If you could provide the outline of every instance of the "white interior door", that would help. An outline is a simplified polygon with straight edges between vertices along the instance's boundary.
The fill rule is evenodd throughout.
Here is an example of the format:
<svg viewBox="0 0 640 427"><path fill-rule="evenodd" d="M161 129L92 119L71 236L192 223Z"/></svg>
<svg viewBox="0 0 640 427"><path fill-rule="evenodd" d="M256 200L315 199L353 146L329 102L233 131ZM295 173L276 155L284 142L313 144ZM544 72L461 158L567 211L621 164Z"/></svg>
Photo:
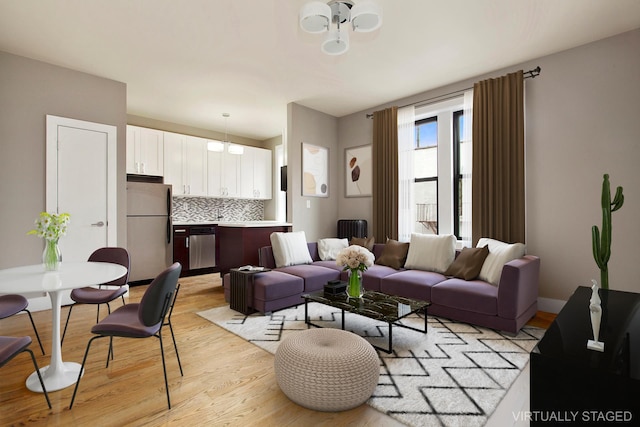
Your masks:
<svg viewBox="0 0 640 427"><path fill-rule="evenodd" d="M48 212L69 213L71 217L67 235L60 240L60 245L63 261L85 261L96 248L117 245L116 202L116 144L117 127L52 116L47 116L47 199L46 203Z"/></svg>

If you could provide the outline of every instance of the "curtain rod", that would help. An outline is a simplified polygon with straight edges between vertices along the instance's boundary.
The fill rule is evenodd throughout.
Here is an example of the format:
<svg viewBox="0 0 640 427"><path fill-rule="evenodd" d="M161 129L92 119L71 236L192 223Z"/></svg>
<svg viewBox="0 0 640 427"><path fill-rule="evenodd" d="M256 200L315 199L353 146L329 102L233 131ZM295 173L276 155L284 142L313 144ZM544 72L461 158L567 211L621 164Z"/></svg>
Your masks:
<svg viewBox="0 0 640 427"><path fill-rule="evenodd" d="M401 106L398 108L403 108L409 106L414 105L418 107L424 104L429 103L436 100L441 101L448 100L460 95L462 93L473 88L474 87L468 87L455 91L428 99L419 101ZM541 67L537 66L536 68L523 72L523 79L533 78L537 77L541 72ZM368 118L373 118L373 113L367 113L366 116Z"/></svg>

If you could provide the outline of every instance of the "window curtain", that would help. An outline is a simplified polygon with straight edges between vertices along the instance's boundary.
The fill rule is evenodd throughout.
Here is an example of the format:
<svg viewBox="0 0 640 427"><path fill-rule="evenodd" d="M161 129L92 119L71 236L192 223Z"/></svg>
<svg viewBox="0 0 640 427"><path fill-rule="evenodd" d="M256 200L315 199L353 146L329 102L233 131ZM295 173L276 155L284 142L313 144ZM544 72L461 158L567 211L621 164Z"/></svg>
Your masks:
<svg viewBox="0 0 640 427"><path fill-rule="evenodd" d="M460 236L462 245L466 247L473 247L472 236L472 178L473 146L472 132L473 114L473 90L469 90L464 92L463 121L460 150L460 174L462 175L461 186L461 205Z"/></svg>
<svg viewBox="0 0 640 427"><path fill-rule="evenodd" d="M473 166L472 205L473 212L472 223L473 241L477 242L480 237L488 237L507 242L525 242L525 206L524 181L525 177L524 152L524 94L523 71L519 71L499 78L480 81L474 85L473 106Z"/></svg>
<svg viewBox="0 0 640 427"><path fill-rule="evenodd" d="M406 106L398 109L398 185L398 241L409 242L413 231L416 218L414 195L414 184L415 180L414 173L415 117L415 106Z"/></svg>
<svg viewBox="0 0 640 427"><path fill-rule="evenodd" d="M393 107L373 113L373 169L373 234L377 242L384 243L387 238L398 239L398 119L398 107Z"/></svg>

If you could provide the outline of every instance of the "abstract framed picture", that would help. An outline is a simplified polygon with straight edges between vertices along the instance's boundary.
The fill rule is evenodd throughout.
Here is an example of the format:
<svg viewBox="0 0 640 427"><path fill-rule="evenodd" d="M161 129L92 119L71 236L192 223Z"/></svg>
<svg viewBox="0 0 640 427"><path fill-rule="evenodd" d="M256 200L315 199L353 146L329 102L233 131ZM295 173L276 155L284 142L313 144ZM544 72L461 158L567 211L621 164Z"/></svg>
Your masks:
<svg viewBox="0 0 640 427"><path fill-rule="evenodd" d="M372 145L366 145L364 146L345 148L345 174L346 188L345 193L346 197L368 197L372 196Z"/></svg>
<svg viewBox="0 0 640 427"><path fill-rule="evenodd" d="M329 163L328 165L329 152L328 148L302 143L302 196L319 197L329 197Z"/></svg>

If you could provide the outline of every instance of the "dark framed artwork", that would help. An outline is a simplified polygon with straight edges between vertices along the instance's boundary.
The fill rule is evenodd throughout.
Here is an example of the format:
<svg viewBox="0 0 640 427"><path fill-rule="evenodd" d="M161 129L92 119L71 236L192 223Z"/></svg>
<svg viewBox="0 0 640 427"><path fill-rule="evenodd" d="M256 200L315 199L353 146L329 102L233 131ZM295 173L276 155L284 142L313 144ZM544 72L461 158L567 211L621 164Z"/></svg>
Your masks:
<svg viewBox="0 0 640 427"><path fill-rule="evenodd" d="M346 197L368 197L372 196L372 145L366 145L364 146L345 148L345 176L346 186L345 193Z"/></svg>
<svg viewBox="0 0 640 427"><path fill-rule="evenodd" d="M329 163L328 165L329 152L328 148L302 143L302 195L313 197L329 197Z"/></svg>

